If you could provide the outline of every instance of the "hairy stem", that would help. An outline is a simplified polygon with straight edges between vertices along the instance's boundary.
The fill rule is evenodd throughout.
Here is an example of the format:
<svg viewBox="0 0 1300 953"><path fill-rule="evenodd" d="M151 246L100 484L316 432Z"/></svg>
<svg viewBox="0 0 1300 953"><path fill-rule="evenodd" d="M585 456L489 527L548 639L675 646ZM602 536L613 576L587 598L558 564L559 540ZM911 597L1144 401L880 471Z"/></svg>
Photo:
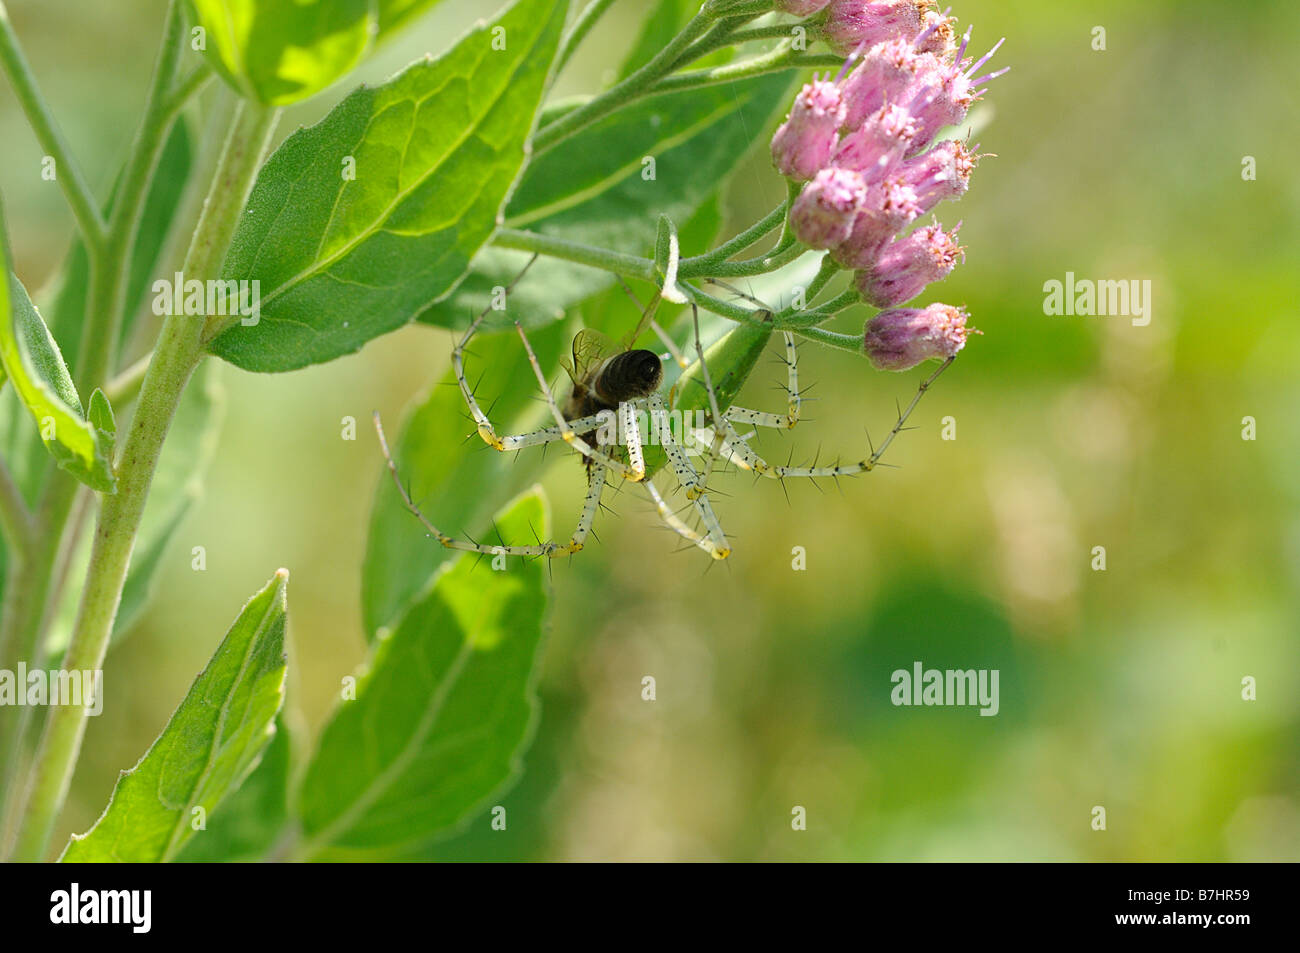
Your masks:
<svg viewBox="0 0 1300 953"><path fill-rule="evenodd" d="M678 56L711 26L715 17L708 12L711 5L706 3L699 14L692 18L678 34L646 64L604 93L574 109L539 130L533 138L534 155L539 155L575 133L615 111L634 99L648 87L667 73Z"/></svg>
<svg viewBox="0 0 1300 953"><path fill-rule="evenodd" d="M497 230L492 243L497 247L525 251L557 258L627 276L653 280L655 273L655 262L650 259L609 250L569 240L522 230L504 228Z"/></svg>
<svg viewBox="0 0 1300 953"><path fill-rule="evenodd" d="M805 327L794 329L796 333L805 338L837 349L847 351L861 356L863 347L862 336L839 333L818 327Z"/></svg>
<svg viewBox="0 0 1300 953"><path fill-rule="evenodd" d="M125 295L130 262L130 250L134 245L149 185L174 113L167 114L167 94L180 57L182 23L177 0L169 3L163 33L163 39L147 96L143 119L136 134L121 181L121 189L113 204L107 227L109 253L92 259L91 293L87 300L87 314L74 376L80 392L84 394L103 384L116 365L116 355L125 306Z"/></svg>
<svg viewBox="0 0 1300 953"><path fill-rule="evenodd" d="M793 50L783 43L779 45L771 52L722 66L686 71L662 78L644 91L642 95L657 95L736 81L770 73L794 69L842 66L842 58L828 54L808 54Z"/></svg>
<svg viewBox="0 0 1300 953"><path fill-rule="evenodd" d="M202 356L203 325L191 316L171 315L165 320L119 459L117 493L104 497L96 527L89 569L77 619L64 663L69 669L100 670L124 584L133 545L162 446L185 387ZM244 103L235 119L185 263L185 272L203 280L217 275L274 124L275 112ZM16 861L37 861L45 856L54 822L63 804L85 731L85 708L68 706L52 709L36 755L31 783L13 856Z"/></svg>
<svg viewBox="0 0 1300 953"><path fill-rule="evenodd" d="M785 218L786 204L782 203L753 225L711 251L701 255L684 259L680 263L681 267L693 268L708 263L724 261L733 255L749 247L780 225Z"/></svg>

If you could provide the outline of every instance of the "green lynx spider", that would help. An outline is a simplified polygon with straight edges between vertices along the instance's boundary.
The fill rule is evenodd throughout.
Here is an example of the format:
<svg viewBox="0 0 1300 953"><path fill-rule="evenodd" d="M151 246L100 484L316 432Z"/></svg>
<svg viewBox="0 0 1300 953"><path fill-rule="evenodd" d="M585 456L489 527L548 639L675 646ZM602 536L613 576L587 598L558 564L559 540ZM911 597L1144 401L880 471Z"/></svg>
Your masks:
<svg viewBox="0 0 1300 953"><path fill-rule="evenodd" d="M438 542L450 549L497 556L552 557L575 554L585 548L610 472L644 488L661 520L676 534L720 561L731 555L730 544L708 496L708 482L716 465L729 465L768 478L835 478L873 471L927 389L951 362L950 358L924 380L879 447L873 447L871 455L855 463L801 467L770 464L748 445L756 430L741 435L736 425L791 430L799 423L802 402L799 384L796 341L791 331L782 331L787 377L788 404L785 413L771 413L730 404L723 411L711 377L700 336L698 312L692 304L695 362L689 362L647 310L643 320L659 337L667 350L658 360L674 360L683 371L683 379L697 370L706 398L710 424L691 430L695 443L706 462L702 473L669 427L668 411L682 398L678 386L617 404L626 462L612 456L581 437L608 424L610 411L567 419L553 395L545 375L520 323L514 323L555 425L516 435L500 436L474 394L464 370L464 352L492 308L485 309L471 323L452 351L453 374L481 438L490 447L503 453L562 441L587 459L588 488L577 524L567 543L547 540L528 545L489 544L453 538L436 527L415 503L401 480L377 411L374 420L387 467L405 505ZM687 499L703 531L693 528L672 509L654 481L655 472L647 469L638 413L644 412L660 437L669 471ZM770 319L771 311L756 310L755 317ZM522 271L506 289L507 293L524 276Z"/></svg>

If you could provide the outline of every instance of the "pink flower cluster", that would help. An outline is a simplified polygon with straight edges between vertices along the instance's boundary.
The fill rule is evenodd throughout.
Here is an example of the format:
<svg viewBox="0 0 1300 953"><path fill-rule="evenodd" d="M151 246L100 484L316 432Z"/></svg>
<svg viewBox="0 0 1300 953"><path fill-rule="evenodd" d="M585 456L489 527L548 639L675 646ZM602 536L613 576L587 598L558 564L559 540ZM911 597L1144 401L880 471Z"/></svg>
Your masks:
<svg viewBox="0 0 1300 953"><path fill-rule="evenodd" d="M932 9L931 0L830 0L819 26L823 40L848 58L837 78L815 78L801 89L785 122L777 130L770 145L777 170L795 182L807 183L791 206L789 224L800 241L813 248L829 250L834 262L855 272L855 283L865 300L880 308L896 308L920 294L928 284L945 278L964 254L956 239L957 227L947 232L937 223L902 232L945 199L958 200L965 192L978 155L959 140L934 141L941 129L961 123L987 82L1006 70L976 76L1002 42L976 61L965 57L971 30L955 45L951 18ZM945 322L944 333L929 335L949 350L931 356L951 356L965 343L964 321L926 309L922 314ZM898 364L890 357L881 366Z"/></svg>

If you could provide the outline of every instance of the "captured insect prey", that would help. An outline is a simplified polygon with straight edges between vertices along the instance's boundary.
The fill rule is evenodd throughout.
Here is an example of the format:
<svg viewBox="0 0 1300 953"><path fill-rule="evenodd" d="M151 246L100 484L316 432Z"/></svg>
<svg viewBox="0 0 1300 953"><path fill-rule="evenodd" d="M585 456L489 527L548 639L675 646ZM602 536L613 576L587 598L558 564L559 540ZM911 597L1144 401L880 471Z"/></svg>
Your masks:
<svg viewBox="0 0 1300 953"><path fill-rule="evenodd" d="M661 300L656 296L633 331L620 343L589 327L578 331L572 343L572 358L560 360L572 384L569 394L558 402L525 332L516 321L516 330L554 425L519 434L499 435L465 375L464 358L469 344L492 309L486 309L474 319L453 349L451 361L455 379L481 440L501 453L561 442L576 451L585 465L588 487L577 522L567 541L538 540L528 543L491 544L456 538L440 530L412 500L401 479L377 413L375 419L382 451L404 505L443 547L482 554L553 557L577 553L585 547L611 475L642 487L660 520L677 535L719 561L733 551L710 498L709 482L713 474L732 467L772 479L852 476L874 469L927 388L952 360L945 361L923 383L878 447L856 462L826 466L792 466L769 463L750 444L758 428L791 430L800 422L801 401L796 341L791 331L780 331L788 399L784 412L751 409L732 402L773 336L772 311L760 306L749 312L753 322L739 323L707 351L701 341L698 309L692 303L691 361L653 318ZM664 344L665 354L631 346L649 328ZM683 511L673 509L665 497L680 489L687 502ZM680 373L666 386L664 360L671 360ZM654 481L664 473L673 486L666 494ZM527 266L505 290L507 295L526 273Z"/></svg>

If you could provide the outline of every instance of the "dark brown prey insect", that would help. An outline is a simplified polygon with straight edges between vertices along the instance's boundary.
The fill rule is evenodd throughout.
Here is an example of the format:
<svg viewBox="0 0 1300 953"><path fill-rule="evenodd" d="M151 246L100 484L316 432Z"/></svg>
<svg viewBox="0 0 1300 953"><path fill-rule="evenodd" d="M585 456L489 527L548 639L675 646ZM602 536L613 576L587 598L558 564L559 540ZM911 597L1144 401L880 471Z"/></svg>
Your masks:
<svg viewBox="0 0 1300 953"><path fill-rule="evenodd" d="M573 339L573 363L562 362L573 382L573 390L563 406L563 416L570 420L596 415L604 411L617 412L619 404L648 397L656 392L662 382L663 370L661 359L652 351L643 349L619 350L616 344L594 329L583 329ZM595 430L579 436L590 445L595 445ZM584 462L589 471L594 461L584 456Z"/></svg>

